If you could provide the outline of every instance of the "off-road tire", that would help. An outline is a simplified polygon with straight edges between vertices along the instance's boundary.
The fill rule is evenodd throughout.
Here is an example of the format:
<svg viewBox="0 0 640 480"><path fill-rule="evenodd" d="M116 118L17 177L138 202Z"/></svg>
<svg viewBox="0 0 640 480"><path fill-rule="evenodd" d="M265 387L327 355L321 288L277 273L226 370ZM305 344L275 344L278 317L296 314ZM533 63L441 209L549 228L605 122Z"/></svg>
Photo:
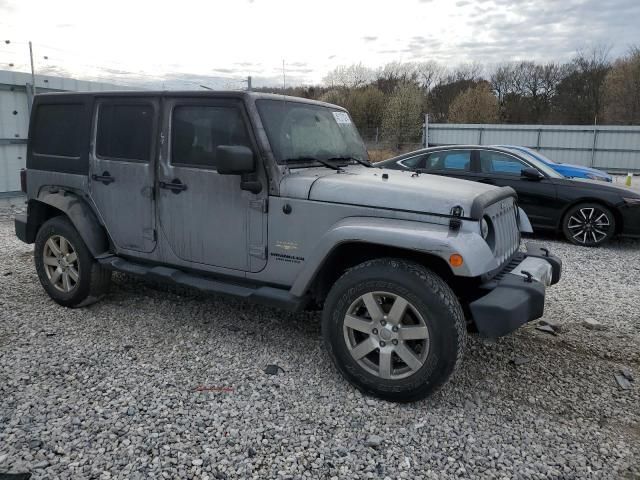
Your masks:
<svg viewBox="0 0 640 480"><path fill-rule="evenodd" d="M71 307L79 307L88 305L98 300L108 292L111 278L111 271L104 269L95 261L81 237L66 216L57 216L46 221L38 231L35 242L34 257L37 274L44 289L53 300L62 306ZM65 238L73 248L77 255L78 268L78 280L74 287L68 292L62 291L55 287L46 273L44 259L45 245L49 239L56 236Z"/></svg>
<svg viewBox="0 0 640 480"><path fill-rule="evenodd" d="M598 247L608 242L615 235L616 227L615 217L613 213L610 209L599 203L588 202L575 205L568 210L564 216L562 222L562 230L565 237L568 241L576 245L590 247ZM605 229L587 231L587 237L584 241L584 236L579 235L577 239L575 235L580 231L579 221L586 221L581 212L586 212L587 217L593 208L595 218L605 214L608 225ZM598 231L606 232L606 235L602 236ZM595 242L593 237L595 235Z"/></svg>
<svg viewBox="0 0 640 480"><path fill-rule="evenodd" d="M461 363L466 341L466 323L461 305L452 290L438 275L419 264L401 259L383 258L365 262L345 272L332 287L325 301L322 320L322 332L327 350L333 362L347 380L365 393L391 401L402 402L416 401L430 395L446 382ZM388 292L406 299L424 319L430 335L430 346L423 365L408 377L399 379L385 379L370 373L353 357L343 331L346 313L355 300L369 292Z"/></svg>

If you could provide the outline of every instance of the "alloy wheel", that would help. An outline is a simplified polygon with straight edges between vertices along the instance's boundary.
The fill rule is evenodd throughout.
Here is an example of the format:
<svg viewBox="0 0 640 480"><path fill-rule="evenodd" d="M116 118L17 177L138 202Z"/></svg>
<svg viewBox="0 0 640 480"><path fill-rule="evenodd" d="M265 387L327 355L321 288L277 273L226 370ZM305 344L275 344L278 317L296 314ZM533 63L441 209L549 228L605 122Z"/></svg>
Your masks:
<svg viewBox="0 0 640 480"><path fill-rule="evenodd" d="M76 286L79 280L79 266L77 253L72 245L67 239L60 235L52 235L46 242L43 251L43 262L46 274L50 282L56 289L65 293L71 292Z"/></svg>
<svg viewBox="0 0 640 480"><path fill-rule="evenodd" d="M423 317L411 303L401 296L386 292L368 292L355 300L348 309L344 319L343 328L345 342L351 355L366 371L383 379L399 379L411 376L423 366L429 353L430 343L429 329Z"/></svg>
<svg viewBox="0 0 640 480"><path fill-rule="evenodd" d="M596 207L582 207L571 215L568 220L567 227L573 239L579 243L586 245L594 245L600 243L609 236L612 223L606 212Z"/></svg>

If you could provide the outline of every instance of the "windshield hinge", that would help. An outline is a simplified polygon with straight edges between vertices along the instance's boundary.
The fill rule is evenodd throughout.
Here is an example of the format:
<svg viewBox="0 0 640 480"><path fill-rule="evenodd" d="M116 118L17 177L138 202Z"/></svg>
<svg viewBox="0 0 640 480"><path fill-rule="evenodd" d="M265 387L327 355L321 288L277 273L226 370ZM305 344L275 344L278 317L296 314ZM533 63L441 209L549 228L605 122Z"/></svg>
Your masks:
<svg viewBox="0 0 640 480"><path fill-rule="evenodd" d="M268 200L269 199L265 198L264 199L254 200L250 200L249 204L250 208L255 209L263 213L267 213L268 211Z"/></svg>

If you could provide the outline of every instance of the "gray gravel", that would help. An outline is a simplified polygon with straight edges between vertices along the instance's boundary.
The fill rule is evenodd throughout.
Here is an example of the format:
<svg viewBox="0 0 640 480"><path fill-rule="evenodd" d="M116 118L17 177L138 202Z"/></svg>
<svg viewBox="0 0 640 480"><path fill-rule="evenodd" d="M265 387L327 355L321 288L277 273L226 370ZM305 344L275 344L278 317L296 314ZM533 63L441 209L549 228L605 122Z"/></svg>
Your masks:
<svg viewBox="0 0 640 480"><path fill-rule="evenodd" d="M467 355L459 374L434 397L412 405L397 405L365 397L339 377L322 347L318 314L292 314L228 300L158 290L133 279L117 275L112 293L100 303L77 311L56 306L41 289L33 267L32 248L15 239L7 210L0 212L0 473L31 471L34 478L349 478L536 478L640 478L640 241L615 241L603 249L581 249L553 239L543 240L566 261L563 282L549 291L545 320L559 330L557 336L536 330L537 322L493 343L471 336ZM633 378L628 391L620 388L615 378L625 372ZM601 322L605 329L588 329L583 322L588 318ZM275 376L266 374L263 368L270 363L282 367Z"/></svg>

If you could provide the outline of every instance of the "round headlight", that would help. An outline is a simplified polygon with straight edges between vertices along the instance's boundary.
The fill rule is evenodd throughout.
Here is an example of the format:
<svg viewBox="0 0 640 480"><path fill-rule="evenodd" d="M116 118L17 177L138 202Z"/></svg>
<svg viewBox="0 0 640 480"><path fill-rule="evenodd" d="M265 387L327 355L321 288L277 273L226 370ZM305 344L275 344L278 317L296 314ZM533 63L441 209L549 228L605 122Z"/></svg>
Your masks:
<svg viewBox="0 0 640 480"><path fill-rule="evenodd" d="M487 240L489 233L489 225L485 217L484 219L484 216L481 220L480 224L481 234L483 238L483 239Z"/></svg>

